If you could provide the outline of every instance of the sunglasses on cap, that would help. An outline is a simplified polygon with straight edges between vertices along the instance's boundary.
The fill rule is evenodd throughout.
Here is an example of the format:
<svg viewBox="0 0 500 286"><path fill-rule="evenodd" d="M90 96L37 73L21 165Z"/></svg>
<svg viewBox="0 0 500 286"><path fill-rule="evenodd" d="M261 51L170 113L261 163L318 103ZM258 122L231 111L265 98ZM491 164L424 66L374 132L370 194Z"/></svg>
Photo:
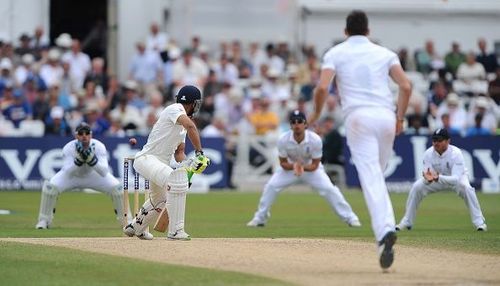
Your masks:
<svg viewBox="0 0 500 286"><path fill-rule="evenodd" d="M301 119L298 119L294 120L290 120L290 123L293 124L300 124L305 123L305 120Z"/></svg>
<svg viewBox="0 0 500 286"><path fill-rule="evenodd" d="M80 136L85 135L90 135L91 133L90 131L82 130L80 131L79 131L76 133Z"/></svg>

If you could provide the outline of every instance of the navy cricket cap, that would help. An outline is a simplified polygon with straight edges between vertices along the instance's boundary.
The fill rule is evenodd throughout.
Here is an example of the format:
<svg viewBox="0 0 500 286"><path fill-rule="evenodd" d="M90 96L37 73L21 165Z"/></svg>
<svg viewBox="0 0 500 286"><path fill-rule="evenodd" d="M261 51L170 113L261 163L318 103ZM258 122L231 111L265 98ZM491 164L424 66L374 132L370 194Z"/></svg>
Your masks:
<svg viewBox="0 0 500 286"><path fill-rule="evenodd" d="M442 128L438 128L440 129L435 130L432 135L432 140L445 140L450 139L450 136L447 130L448 129Z"/></svg>
<svg viewBox="0 0 500 286"><path fill-rule="evenodd" d="M186 85L181 88L178 93L176 97L176 98L177 103L192 103L198 100L201 100L201 94L200 90L196 87L192 85Z"/></svg>
<svg viewBox="0 0 500 286"><path fill-rule="evenodd" d="M291 122L297 120L301 120L305 122L306 121L306 117L304 113L298 110L295 110L291 112L289 116L289 121Z"/></svg>
<svg viewBox="0 0 500 286"><path fill-rule="evenodd" d="M91 133L91 129L89 125L85 122L82 122L76 127L75 132L77 133L82 132L86 132Z"/></svg>

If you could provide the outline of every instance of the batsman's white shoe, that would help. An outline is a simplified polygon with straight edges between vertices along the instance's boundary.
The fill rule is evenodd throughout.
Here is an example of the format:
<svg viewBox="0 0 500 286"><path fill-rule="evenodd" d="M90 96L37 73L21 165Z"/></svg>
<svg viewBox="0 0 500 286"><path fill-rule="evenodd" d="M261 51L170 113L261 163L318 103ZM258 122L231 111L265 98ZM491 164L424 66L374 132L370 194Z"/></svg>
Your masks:
<svg viewBox="0 0 500 286"><path fill-rule="evenodd" d="M49 227L49 223L45 220L41 220L36 224L35 228L38 229L48 229Z"/></svg>
<svg viewBox="0 0 500 286"><path fill-rule="evenodd" d="M487 225L485 224L480 224L482 225L478 225L476 228L477 231L487 231Z"/></svg>
<svg viewBox="0 0 500 286"><path fill-rule="evenodd" d="M400 231L406 229L406 230L410 230L412 229L412 225L407 224L403 223L401 223L397 225L396 224L395 229L396 231Z"/></svg>
<svg viewBox="0 0 500 286"><path fill-rule="evenodd" d="M154 236L150 233L148 232L144 232L141 234L136 236L140 239L143 240L153 240Z"/></svg>
<svg viewBox="0 0 500 286"><path fill-rule="evenodd" d="M187 241L191 240L191 239L190 235L183 230L179 230L174 233L168 233L167 238L167 239L172 240L178 240Z"/></svg>
<svg viewBox="0 0 500 286"><path fill-rule="evenodd" d="M390 231L386 233L386 234L383 238L379 243L379 253L380 257L379 261L380 265L384 270L388 268L392 265L394 258L394 254L393 247L397 239L396 233L392 231Z"/></svg>
<svg viewBox="0 0 500 286"><path fill-rule="evenodd" d="M128 225L123 228L123 233L129 237L133 237L135 235L135 231L132 224L130 222Z"/></svg>
<svg viewBox="0 0 500 286"><path fill-rule="evenodd" d="M348 224L349 227L361 227L362 225L360 221L358 220L360 219L354 219L348 222Z"/></svg>
<svg viewBox="0 0 500 286"><path fill-rule="evenodd" d="M137 236L139 239L144 240L152 240L154 237L151 233L147 232L145 232L139 235L136 235L135 230L132 224L129 224L123 228L123 233L129 237Z"/></svg>
<svg viewBox="0 0 500 286"><path fill-rule="evenodd" d="M264 227L265 225L266 224L255 219L253 219L246 224L249 227Z"/></svg>

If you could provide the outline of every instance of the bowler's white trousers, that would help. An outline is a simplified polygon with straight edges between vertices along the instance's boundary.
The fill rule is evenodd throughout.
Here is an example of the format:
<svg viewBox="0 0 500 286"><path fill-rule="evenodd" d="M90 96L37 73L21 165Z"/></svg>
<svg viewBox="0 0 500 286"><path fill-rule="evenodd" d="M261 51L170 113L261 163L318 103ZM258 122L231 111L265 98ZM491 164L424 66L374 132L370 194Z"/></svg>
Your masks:
<svg viewBox="0 0 500 286"><path fill-rule="evenodd" d="M351 157L357 170L362 190L371 218L372 229L375 235L376 241L381 241L385 234L390 231L395 231L395 219L392 205L385 182L385 178L383 173L388 163L392 153L395 134L396 119L393 111L382 107L362 107L352 111L346 116L345 125L347 143L351 153Z"/></svg>
<svg viewBox="0 0 500 286"><path fill-rule="evenodd" d="M278 194L285 188L293 184L301 182L306 183L318 191L321 196L325 198L333 210L344 222L349 223L354 220L358 220L358 218L337 187L331 182L322 165L320 165L314 172L305 172L299 177L295 176L293 171L287 171L281 168L276 171L265 186L259 202L258 209L254 215L254 219L264 224L268 218L268 213Z"/></svg>

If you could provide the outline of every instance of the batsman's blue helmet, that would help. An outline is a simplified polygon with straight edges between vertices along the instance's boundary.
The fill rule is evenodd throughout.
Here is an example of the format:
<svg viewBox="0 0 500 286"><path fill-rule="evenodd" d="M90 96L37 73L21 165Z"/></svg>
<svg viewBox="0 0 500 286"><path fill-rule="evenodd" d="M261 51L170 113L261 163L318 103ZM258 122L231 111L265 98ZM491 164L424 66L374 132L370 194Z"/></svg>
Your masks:
<svg viewBox="0 0 500 286"><path fill-rule="evenodd" d="M196 87L191 85L186 85L180 89L176 97L176 101L177 103L186 104L194 103L194 109L192 114L189 114L190 116L197 113L199 110L201 106L201 94L200 90Z"/></svg>

